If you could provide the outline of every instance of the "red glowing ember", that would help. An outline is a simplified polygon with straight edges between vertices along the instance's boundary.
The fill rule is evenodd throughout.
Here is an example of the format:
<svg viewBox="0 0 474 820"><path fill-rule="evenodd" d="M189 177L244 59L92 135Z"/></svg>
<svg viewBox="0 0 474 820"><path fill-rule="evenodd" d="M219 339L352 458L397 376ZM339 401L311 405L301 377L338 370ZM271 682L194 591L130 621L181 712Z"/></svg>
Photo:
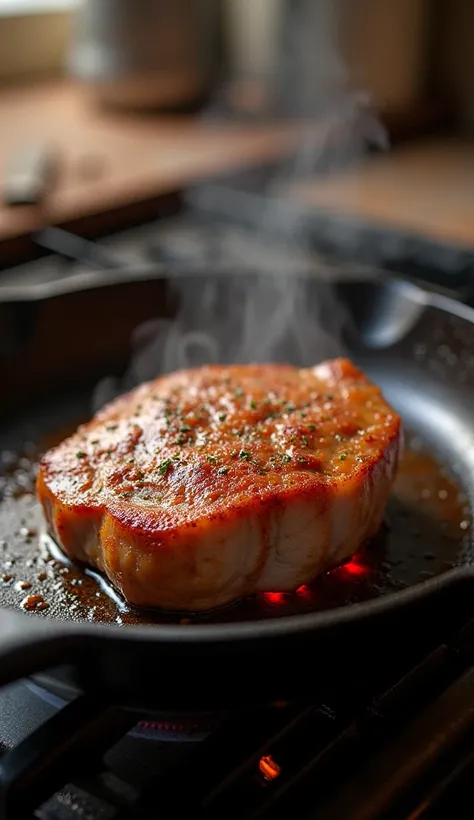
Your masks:
<svg viewBox="0 0 474 820"><path fill-rule="evenodd" d="M281 769L279 765L273 758L271 755L267 755L260 758L259 763L259 772L263 775L264 779L270 782L278 778L281 772Z"/></svg>
<svg viewBox="0 0 474 820"><path fill-rule="evenodd" d="M350 574L356 576L364 575L367 571L366 567L362 565L354 559L343 565L342 569Z"/></svg>
<svg viewBox="0 0 474 820"><path fill-rule="evenodd" d="M358 558L352 558L350 561L332 570L327 574L339 573L343 573L354 577L366 575L369 570L367 566L359 562ZM285 599L285 593L281 592L265 592L262 597L270 604L276 605L284 603ZM296 594L302 598L310 598L313 593L310 586L303 584L296 589Z"/></svg>
<svg viewBox="0 0 474 820"><path fill-rule="evenodd" d="M284 599L284 597L283 593L277 592L266 592L268 593L264 593L264 598L271 603L275 604L282 603Z"/></svg>

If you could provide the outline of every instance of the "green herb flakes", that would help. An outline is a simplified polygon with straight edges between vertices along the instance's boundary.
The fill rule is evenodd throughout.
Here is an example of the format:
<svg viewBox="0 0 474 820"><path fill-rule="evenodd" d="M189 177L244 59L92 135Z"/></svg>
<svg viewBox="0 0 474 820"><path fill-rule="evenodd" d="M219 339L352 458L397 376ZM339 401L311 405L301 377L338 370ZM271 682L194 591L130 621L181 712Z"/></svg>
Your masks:
<svg viewBox="0 0 474 820"><path fill-rule="evenodd" d="M217 460L215 456L209 455L206 457L208 462L212 464L216 464L217 462Z"/></svg>
<svg viewBox="0 0 474 820"><path fill-rule="evenodd" d="M217 472L218 475L227 475L228 471L229 473L229 468L227 467L220 467Z"/></svg>
<svg viewBox="0 0 474 820"><path fill-rule="evenodd" d="M76 457L79 459L82 459L86 457L86 453L83 451L79 451L76 453Z"/></svg>
<svg viewBox="0 0 474 820"><path fill-rule="evenodd" d="M164 460L159 466L159 470L160 474L164 476L165 475L167 474L172 463L172 460L168 458L168 459Z"/></svg>
<svg viewBox="0 0 474 820"><path fill-rule="evenodd" d="M245 450L242 449L239 453L239 459L242 460L247 461L251 458L251 454L249 451Z"/></svg>

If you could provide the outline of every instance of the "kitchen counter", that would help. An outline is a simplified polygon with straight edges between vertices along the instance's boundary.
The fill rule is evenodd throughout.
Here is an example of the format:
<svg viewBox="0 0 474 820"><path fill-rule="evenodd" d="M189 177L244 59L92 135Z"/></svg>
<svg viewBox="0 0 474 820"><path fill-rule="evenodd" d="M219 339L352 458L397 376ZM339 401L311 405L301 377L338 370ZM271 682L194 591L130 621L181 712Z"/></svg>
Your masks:
<svg viewBox="0 0 474 820"><path fill-rule="evenodd" d="M411 234L422 239L474 250L474 141L457 137L438 137L418 140L397 148L385 155L373 156L356 168L324 177L313 178L294 186L289 197L312 210L358 220L363 223L391 229L400 234Z"/></svg>
<svg viewBox="0 0 474 820"><path fill-rule="evenodd" d="M8 87L0 91L0 183L5 165L15 148L32 140L47 140L58 150L60 165L59 180L42 207L6 207L0 204L0 242L16 241L47 224L61 224L109 213L108 232L114 228L114 216L120 209L177 192L206 178L246 166L257 165L292 151L301 139L301 130L289 124L256 124L204 122L196 116L156 116L106 112L94 106L83 88L69 81L55 81L21 88ZM356 168L309 179L291 188L287 196L317 214L354 218L362 222L458 247L474 249L474 141L452 137L416 140L396 147L386 155L372 156Z"/></svg>
<svg viewBox="0 0 474 820"><path fill-rule="evenodd" d="M106 112L95 107L83 88L69 81L57 81L19 88L10 87L0 90L0 176L13 151L24 143L47 140L58 151L60 170L56 185L41 208L28 206L10 208L0 205L0 240L11 239L41 228L45 224L60 224L118 208L177 190L221 171L262 162L289 151L297 138L296 129L288 125L247 125L236 123L206 123L195 116L156 116Z"/></svg>

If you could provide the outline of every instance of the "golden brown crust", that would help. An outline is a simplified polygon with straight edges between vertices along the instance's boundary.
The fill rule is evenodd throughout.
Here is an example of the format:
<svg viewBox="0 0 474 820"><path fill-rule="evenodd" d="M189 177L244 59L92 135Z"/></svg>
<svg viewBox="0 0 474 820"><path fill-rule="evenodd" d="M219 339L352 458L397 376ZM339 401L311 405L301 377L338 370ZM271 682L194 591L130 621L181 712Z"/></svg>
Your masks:
<svg viewBox="0 0 474 820"><path fill-rule="evenodd" d="M207 366L196 370L182 371L145 384L106 407L41 460L37 491L52 533L70 556L101 566L120 588L125 590L139 563L144 574L171 588L170 574L184 570L176 569L179 550L191 582L197 572L199 545L214 543L205 568L199 564L199 573L204 574L238 530L251 526L253 543L259 542L244 589L256 588L271 551L279 548L274 529L290 508L312 515L316 524L325 531L327 556L317 556L317 567L334 563L379 525L398 458L400 419L384 400L380 391L349 360L340 359L303 371L286 365ZM348 536L337 536L335 500L353 499L350 514L354 516L354 544ZM131 593L129 598L154 604L154 592ZM148 555L156 557L151 568L143 570ZM309 542L308 566L316 567ZM212 578L205 588L212 598ZM156 573L165 572L166 578L158 581Z"/></svg>
<svg viewBox="0 0 474 820"><path fill-rule="evenodd" d="M369 471L389 442L399 435L400 418L383 400L381 393L349 360L340 359L313 369L300 370L286 365L211 366L163 377L144 385L106 407L76 433L42 458L38 489L40 499L47 494L75 513L92 514L106 507L122 525L151 536L150 547L158 534L170 536L177 527L194 527L199 517L207 520L246 512L250 506L282 503L291 496L318 492L323 495L330 484L348 481Z"/></svg>

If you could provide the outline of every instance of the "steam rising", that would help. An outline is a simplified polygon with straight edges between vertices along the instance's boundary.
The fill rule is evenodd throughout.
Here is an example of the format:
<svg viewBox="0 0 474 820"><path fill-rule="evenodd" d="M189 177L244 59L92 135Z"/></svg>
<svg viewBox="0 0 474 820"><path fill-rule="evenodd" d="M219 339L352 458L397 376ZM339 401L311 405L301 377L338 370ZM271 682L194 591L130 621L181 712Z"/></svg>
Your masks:
<svg viewBox="0 0 474 820"><path fill-rule="evenodd" d="M288 362L301 366L309 366L344 352L341 337L344 316L325 270L320 266L315 269L310 230L304 213L288 206L285 194L294 181L315 173L324 173L360 159L371 146L386 148L386 136L371 109L367 95L353 92L345 87L345 71L341 58L337 59L333 42L314 44L299 12L294 21L286 56L289 72L278 80L282 91L294 73L298 59L305 69L300 77L295 103L298 116L311 115L311 129L306 121L306 135L295 155L282 162L257 196L233 191L222 202L222 187L219 195L221 216L237 225L244 224L246 233L241 232L242 266L234 271L210 270L204 276L175 274L170 285L177 299L178 308L174 320L158 318L139 327L134 335L131 362L123 380L105 379L97 386L93 399L93 411L118 394L160 374L208 363ZM202 223L205 219L208 232L219 228L211 186L203 185L188 196L188 215ZM325 95L314 81L319 67L325 82ZM249 260L256 242L260 250L249 267ZM319 280L316 299L314 277ZM310 64L303 54L312 54ZM333 75L328 78L328 65Z"/></svg>
<svg viewBox="0 0 474 820"><path fill-rule="evenodd" d="M314 364L321 359L337 355L341 352L338 323L341 315L332 291L329 286L317 303L311 297L311 281L302 282L284 275L263 274L256 278L242 273L238 275L210 276L203 280L192 275L174 280L173 284L179 299L179 311L176 320L159 319L145 323L138 328L133 339L133 353L129 368L122 383L109 379L98 384L94 398L94 410L117 394L160 374L207 363L290 362L302 365Z"/></svg>

